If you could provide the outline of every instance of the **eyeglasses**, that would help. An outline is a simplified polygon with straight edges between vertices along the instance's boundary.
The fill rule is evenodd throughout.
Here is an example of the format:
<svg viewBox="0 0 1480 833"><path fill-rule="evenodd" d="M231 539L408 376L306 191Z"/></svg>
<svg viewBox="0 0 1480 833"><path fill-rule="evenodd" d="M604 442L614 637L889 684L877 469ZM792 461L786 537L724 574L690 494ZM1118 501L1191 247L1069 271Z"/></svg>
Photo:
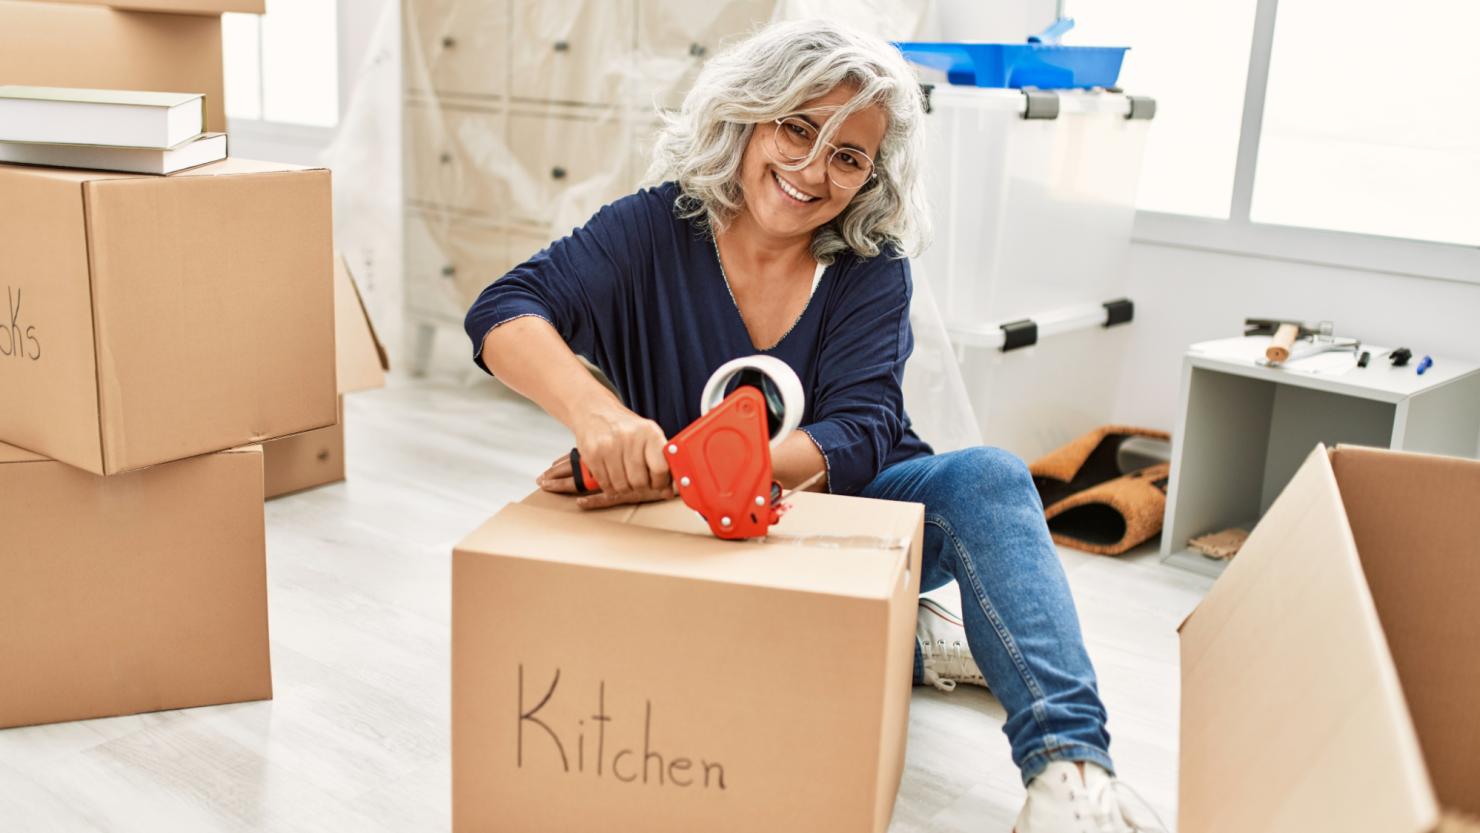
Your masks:
<svg viewBox="0 0 1480 833"><path fill-rule="evenodd" d="M787 117L775 120L768 148L762 145L774 162L790 166L812 159L818 139L818 128L797 117ZM836 147L830 143L823 143L833 149L827 164L828 176L833 185L846 190L855 190L866 184L874 176L874 163L868 155L856 149Z"/></svg>

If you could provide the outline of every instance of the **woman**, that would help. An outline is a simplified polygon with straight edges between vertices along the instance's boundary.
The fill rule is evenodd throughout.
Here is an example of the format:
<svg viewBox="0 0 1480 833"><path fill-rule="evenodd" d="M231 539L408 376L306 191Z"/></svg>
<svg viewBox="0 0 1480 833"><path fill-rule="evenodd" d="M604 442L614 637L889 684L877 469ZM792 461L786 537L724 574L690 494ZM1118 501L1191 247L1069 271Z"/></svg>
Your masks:
<svg viewBox="0 0 1480 833"><path fill-rule="evenodd" d="M899 52L882 41L829 22L810 21L773 26L710 60L678 114L669 116L656 145L653 178L672 180L620 200L485 290L465 319L477 363L569 426L603 493L579 499L586 508L672 497L662 444L697 417L701 391L711 372L727 360L764 351L795 368L807 394L805 424L772 451L775 477L789 488L823 473L817 489L926 504L922 590L958 580L965 605L963 620L928 603L920 608L914 680L950 689L959 681L989 685L1008 713L1005 729L1029 793L1015 832L1131 830L1115 796L1104 713L1065 578L1026 466L1007 452L982 447L938 456L912 432L902 404L901 378L913 345L908 316L912 282L905 250L929 237L919 172L924 114L918 84ZM549 491L575 491L568 460L562 458L537 480ZM609 376L621 398L595 381L576 356L584 356Z"/></svg>

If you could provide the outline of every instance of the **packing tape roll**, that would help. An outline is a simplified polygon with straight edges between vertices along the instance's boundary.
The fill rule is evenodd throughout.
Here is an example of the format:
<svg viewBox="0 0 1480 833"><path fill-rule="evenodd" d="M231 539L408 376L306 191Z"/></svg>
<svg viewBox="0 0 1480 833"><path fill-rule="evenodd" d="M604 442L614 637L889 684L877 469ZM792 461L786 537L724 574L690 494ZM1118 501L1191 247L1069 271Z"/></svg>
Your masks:
<svg viewBox="0 0 1480 833"><path fill-rule="evenodd" d="M745 370L757 370L771 381L782 400L781 426L771 438L770 445L775 447L800 426L805 406L805 396L799 378L789 365L774 357L763 355L754 355L726 362L711 375L701 396L701 415L706 414L724 399L726 387L733 378Z"/></svg>

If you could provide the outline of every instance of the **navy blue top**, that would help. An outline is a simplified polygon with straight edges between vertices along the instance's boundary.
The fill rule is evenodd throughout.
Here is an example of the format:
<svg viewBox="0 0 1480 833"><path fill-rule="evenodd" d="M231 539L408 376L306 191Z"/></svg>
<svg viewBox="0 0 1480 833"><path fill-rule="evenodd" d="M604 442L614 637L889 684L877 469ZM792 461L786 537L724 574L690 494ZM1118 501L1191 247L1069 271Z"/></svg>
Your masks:
<svg viewBox="0 0 1480 833"><path fill-rule="evenodd" d="M762 353L782 359L797 372L807 396L803 427L825 456L831 492L856 495L887 466L933 453L912 431L902 403L902 373L914 345L908 316L912 289L909 261L884 254L870 259L845 252L827 268L800 318L778 344L766 351L756 349L726 283L713 239L698 222L678 217L673 205L679 193L676 183L666 183L608 204L585 224L486 288L466 315L465 328L474 345L476 363L487 371L479 353L490 330L517 317L534 315L549 321L572 350L603 370L628 408L658 423L670 438L698 418L702 390L712 372L731 359Z"/></svg>

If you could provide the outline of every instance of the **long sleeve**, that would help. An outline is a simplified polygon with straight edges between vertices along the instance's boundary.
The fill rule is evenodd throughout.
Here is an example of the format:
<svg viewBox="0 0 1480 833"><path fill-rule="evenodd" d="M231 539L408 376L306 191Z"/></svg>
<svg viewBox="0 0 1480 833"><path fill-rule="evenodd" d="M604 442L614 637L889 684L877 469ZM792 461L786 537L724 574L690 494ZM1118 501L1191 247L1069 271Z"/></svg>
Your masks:
<svg viewBox="0 0 1480 833"><path fill-rule="evenodd" d="M842 301L830 316L826 330L821 334L813 408L802 430L810 435L826 459L830 492L855 495L889 464L891 452L901 444L909 428L903 407L902 381L904 364L914 347L908 317L911 289L908 260L888 259L882 266L849 276L839 289Z"/></svg>
<svg viewBox="0 0 1480 833"><path fill-rule="evenodd" d="M516 318L535 315L549 322L575 353L591 358L604 335L623 328L614 317L625 311L636 271L651 257L652 235L645 232L644 201L639 194L606 206L581 227L551 245L486 288L465 315L465 329L473 344L475 362L487 372L481 353L484 340L493 329Z"/></svg>

